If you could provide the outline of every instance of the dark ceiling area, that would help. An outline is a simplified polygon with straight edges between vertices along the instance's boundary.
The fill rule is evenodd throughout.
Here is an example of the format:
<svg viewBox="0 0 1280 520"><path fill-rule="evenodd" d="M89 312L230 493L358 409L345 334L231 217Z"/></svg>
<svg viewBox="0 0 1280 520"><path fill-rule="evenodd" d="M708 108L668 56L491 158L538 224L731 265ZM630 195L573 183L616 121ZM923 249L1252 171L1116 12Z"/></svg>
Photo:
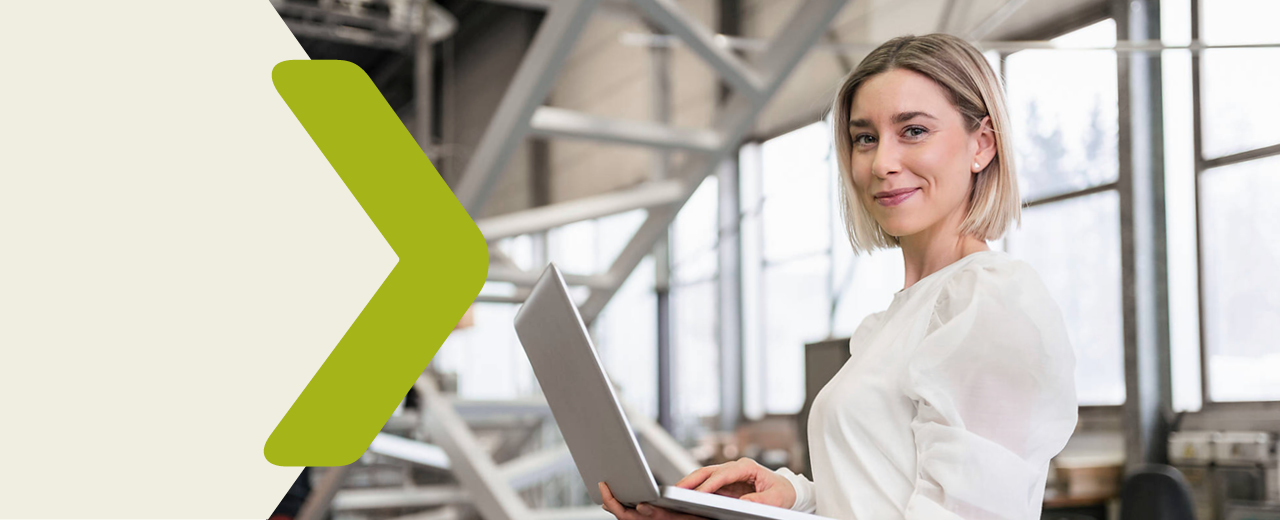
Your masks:
<svg viewBox="0 0 1280 520"><path fill-rule="evenodd" d="M350 61L363 69L376 84L393 109L400 111L409 106L414 99L414 49L412 41L402 47L392 48L371 46L302 34L295 30L295 36L310 58ZM453 15L458 23L456 31L443 41L436 44L436 52L433 57L434 69L433 77L440 81L446 53L454 51L453 46L465 45L475 37L483 27L507 16L529 17L530 11L480 0L442 0L434 3ZM291 13L282 12L281 16L287 19L291 18Z"/></svg>

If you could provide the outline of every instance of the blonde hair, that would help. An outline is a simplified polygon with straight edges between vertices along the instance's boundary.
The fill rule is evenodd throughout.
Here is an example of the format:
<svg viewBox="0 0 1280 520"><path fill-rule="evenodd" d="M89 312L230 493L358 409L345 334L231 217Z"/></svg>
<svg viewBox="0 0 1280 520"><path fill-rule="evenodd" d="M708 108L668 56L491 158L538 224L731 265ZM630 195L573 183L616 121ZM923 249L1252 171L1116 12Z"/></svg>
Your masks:
<svg viewBox="0 0 1280 520"><path fill-rule="evenodd" d="M856 89L871 76L897 69L911 70L930 78L948 93L952 104L957 108L970 132L978 130L984 116L989 116L995 138L996 156L974 179L967 214L960 227L960 233L986 240L996 240L1003 236L1012 221L1020 224L1021 199L1017 184L1004 91L999 76L995 74L981 52L960 38L945 34L930 34L922 36L904 36L892 39L875 49L843 80L832 105L835 146L841 178L840 200L844 208L843 217L853 249L859 253L896 247L899 239L886 233L863 205L852 181L850 158L853 144L849 129L851 106Z"/></svg>

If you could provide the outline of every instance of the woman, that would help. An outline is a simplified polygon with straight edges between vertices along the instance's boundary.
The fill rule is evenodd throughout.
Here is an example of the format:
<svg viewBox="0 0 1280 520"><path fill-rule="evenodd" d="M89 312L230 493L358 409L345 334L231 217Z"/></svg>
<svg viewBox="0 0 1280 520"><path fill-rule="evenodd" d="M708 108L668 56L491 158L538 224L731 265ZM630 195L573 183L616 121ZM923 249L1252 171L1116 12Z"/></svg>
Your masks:
<svg viewBox="0 0 1280 520"><path fill-rule="evenodd" d="M840 519L1039 518L1049 460L1062 449L1077 423L1073 355L1059 310L1031 266L986 246L1020 218L1020 199L1013 167L1007 114L1000 81L979 51L957 37L937 34L895 38L876 49L845 79L834 101L834 127L846 224L854 251L900 247L905 265L905 282L887 310L866 317L850 339L851 358L815 398L808 425L813 482L784 469L775 473L747 459L697 470L676 485ZM601 483L606 509L622 520L680 518L685 516L641 503L636 510L622 507Z"/></svg>

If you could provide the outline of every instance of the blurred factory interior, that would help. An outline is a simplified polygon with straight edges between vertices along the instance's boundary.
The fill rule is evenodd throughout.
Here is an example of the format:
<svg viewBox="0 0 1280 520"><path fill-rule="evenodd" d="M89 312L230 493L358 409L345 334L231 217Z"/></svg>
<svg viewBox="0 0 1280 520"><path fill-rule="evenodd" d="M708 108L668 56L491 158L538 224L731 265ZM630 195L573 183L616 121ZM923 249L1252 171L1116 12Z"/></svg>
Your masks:
<svg viewBox="0 0 1280 520"><path fill-rule="evenodd" d="M400 409L355 465L305 471L298 488L309 488L298 519L612 519L589 499L514 332L511 320L548 261L565 271L593 340L658 481L668 485L699 466L747 456L771 467L807 471L804 422L808 402L849 355L849 337L864 317L886 308L904 279L899 251L854 256L839 216L836 168L827 111L838 82L871 49L895 35L947 32L975 43L1005 80L1025 209L1021 228L991 246L1033 264L1059 303L1076 351L1080 420L1073 439L1051 467L1043 518L1118 518L1127 482L1151 463L1175 467L1199 519L1280 518L1276 446L1280 415L1280 205L1266 198L1280 192L1280 3L1260 0L271 0L311 58L351 60L369 74L485 234L492 254L487 285Z"/></svg>

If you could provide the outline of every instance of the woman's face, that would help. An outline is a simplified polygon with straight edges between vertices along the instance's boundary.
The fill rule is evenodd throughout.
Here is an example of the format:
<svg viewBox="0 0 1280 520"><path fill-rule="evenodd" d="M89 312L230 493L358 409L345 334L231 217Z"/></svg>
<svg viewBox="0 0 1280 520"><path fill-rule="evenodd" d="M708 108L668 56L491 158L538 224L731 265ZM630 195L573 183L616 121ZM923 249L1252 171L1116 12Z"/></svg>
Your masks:
<svg viewBox="0 0 1280 520"><path fill-rule="evenodd" d="M889 235L902 238L927 230L942 231L963 221L974 174L986 166L994 155L994 134L990 131L989 118L984 118L979 131L969 132L959 111L951 103L944 89L927 77L911 70L895 69L868 78L858 87L852 100L849 131L853 142L850 160L850 168L859 201Z"/></svg>

